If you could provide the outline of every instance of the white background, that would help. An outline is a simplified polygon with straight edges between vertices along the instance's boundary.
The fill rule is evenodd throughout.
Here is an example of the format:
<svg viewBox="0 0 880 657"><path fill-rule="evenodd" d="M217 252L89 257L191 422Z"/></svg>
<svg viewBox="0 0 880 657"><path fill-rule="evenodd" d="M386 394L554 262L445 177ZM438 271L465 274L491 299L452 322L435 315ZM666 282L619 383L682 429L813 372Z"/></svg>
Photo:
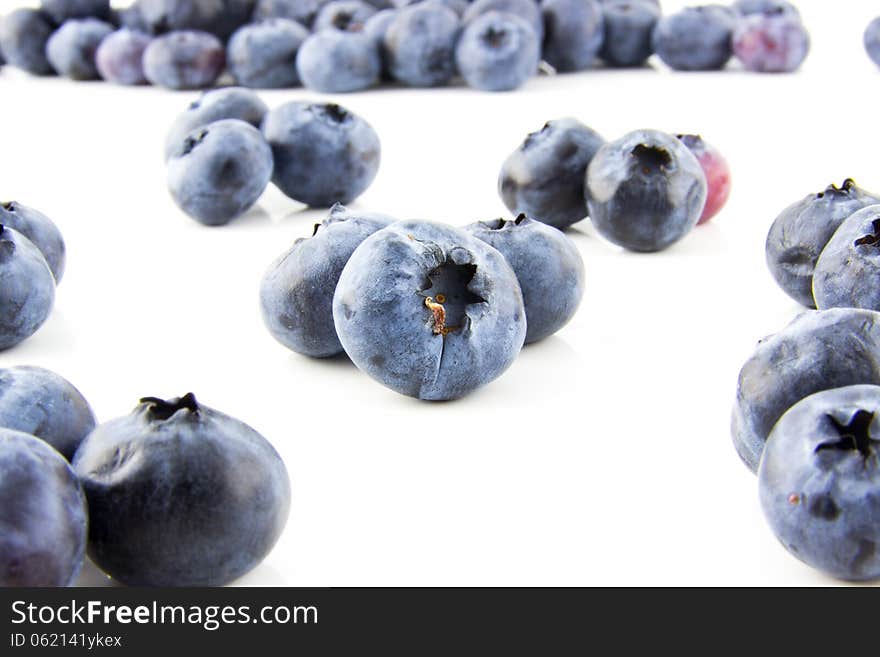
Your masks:
<svg viewBox="0 0 880 657"><path fill-rule="evenodd" d="M0 197L34 206L54 218L66 237L70 259L50 320L33 338L0 355L0 367L31 363L58 371L81 389L103 421L129 412L140 396L176 396L192 390L202 402L245 420L266 436L282 454L292 478L293 505L286 531L268 560L238 583L252 585L776 585L834 583L785 553L762 520L755 478L737 458L728 433L737 372L759 338L780 329L800 309L776 288L764 264L763 243L770 222L785 205L850 176L869 189L880 190L877 119L880 74L861 49L861 31L879 9L871 2L800 2L814 45L804 68L796 75L756 75L733 70L707 74L672 73L666 70L602 71L533 80L519 92L495 95L458 88L439 90L380 90L331 98L370 120L383 140L383 159L379 177L354 207L461 225L506 213L494 189L500 163L525 135L552 118L575 115L611 140L637 127L700 133L727 156L733 171L733 195L723 214L663 254L635 256L604 243L584 221L569 232L586 260L587 284L584 302L575 319L556 336L526 349L505 376L461 402L425 404L390 392L342 359L315 361L289 352L270 337L259 318L258 281L271 261L322 218L270 189L252 214L222 229L205 228L182 215L166 194L162 154L165 129L197 94L27 77L6 67L0 75ZM294 99L327 99L306 90L263 92L270 106ZM82 584L106 581L92 568L85 569ZM666 1L667 12L686 3Z"/></svg>

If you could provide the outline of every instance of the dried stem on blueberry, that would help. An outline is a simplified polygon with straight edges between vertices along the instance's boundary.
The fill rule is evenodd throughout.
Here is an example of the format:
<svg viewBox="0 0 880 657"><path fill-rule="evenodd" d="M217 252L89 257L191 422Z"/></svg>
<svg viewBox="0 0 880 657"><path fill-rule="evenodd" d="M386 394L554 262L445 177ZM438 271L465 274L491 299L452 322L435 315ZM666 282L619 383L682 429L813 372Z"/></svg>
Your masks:
<svg viewBox="0 0 880 657"><path fill-rule="evenodd" d="M425 306L432 312L433 322L432 332L436 335L447 335L449 331L454 329L447 328L445 324L446 320L446 312L444 306L440 303L436 302L432 297L429 296L425 298Z"/></svg>

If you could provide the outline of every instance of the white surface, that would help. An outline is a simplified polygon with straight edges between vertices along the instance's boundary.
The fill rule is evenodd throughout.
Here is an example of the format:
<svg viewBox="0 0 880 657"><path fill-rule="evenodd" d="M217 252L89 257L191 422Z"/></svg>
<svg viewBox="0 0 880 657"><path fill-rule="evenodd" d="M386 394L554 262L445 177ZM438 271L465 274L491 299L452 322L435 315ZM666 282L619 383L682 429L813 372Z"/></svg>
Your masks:
<svg viewBox="0 0 880 657"><path fill-rule="evenodd" d="M861 30L878 10L869 2L848 2L845 13L835 3L803 2L802 13L814 36L812 53L800 74L779 76L740 73L674 74L661 70L595 72L534 80L518 93L493 95L466 90L382 90L333 98L372 122L384 143L380 176L355 207L459 224L500 216L505 210L494 189L500 163L525 135L552 118L575 115L611 139L640 127L700 133L724 152L733 167L733 196L720 217L662 255L627 254L598 239L585 221L570 233L584 256L587 274L586 300L574 321L556 336L529 348L502 378L461 402L420 403L387 390L343 360L315 361L291 353L270 338L259 317L257 291L263 271L296 237L307 235L323 213L304 210L272 188L251 216L214 230L194 223L175 207L165 191L162 146L166 127L196 94L30 78L5 68L0 76L1 196L40 208L59 224L69 245L68 267L49 323L30 340L0 355L0 367L29 363L54 369L79 386L103 421L127 413L142 395L172 396L193 390L202 402L247 421L272 441L288 463L294 502L286 533L267 561L240 583L282 585L368 585L831 584L778 547L761 514L754 477L739 461L730 443L728 423L738 370L759 338L782 327L799 310L775 286L763 262L763 241L770 223L785 205L850 175L867 188L880 189L876 123L880 75L861 50ZM293 89L262 94L270 105L319 95ZM82 582L101 581L89 570Z"/></svg>

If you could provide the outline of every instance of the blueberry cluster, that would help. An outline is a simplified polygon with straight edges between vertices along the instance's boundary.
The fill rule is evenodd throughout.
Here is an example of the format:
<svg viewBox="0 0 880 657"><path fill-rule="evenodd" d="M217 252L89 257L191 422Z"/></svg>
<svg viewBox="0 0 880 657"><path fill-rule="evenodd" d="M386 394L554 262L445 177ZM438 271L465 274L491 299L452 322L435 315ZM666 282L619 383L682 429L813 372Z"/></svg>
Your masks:
<svg viewBox="0 0 880 657"><path fill-rule="evenodd" d="M17 9L0 22L0 52L10 64L40 76L55 73L78 80L100 79L126 85L149 83L174 89L207 88L217 83L225 71L240 86L267 88L304 86L324 93L340 93L367 89L388 80L416 88L446 85L458 77L471 87L492 91L515 90L540 70L567 72L585 70L603 62L610 67L642 67L654 52L673 70L719 70L735 55L746 70L773 72L796 70L807 55L810 40L795 6L781 0L737 0L729 7L718 5L698 6L663 17L658 0L265 0L137 0L121 11L110 7L110 0L42 0L41 9Z"/></svg>
<svg viewBox="0 0 880 657"><path fill-rule="evenodd" d="M66 257L64 240L56 225L45 215L34 209L17 202L0 203L0 350L11 348L34 334L48 318L54 303L56 285L60 282L64 272Z"/></svg>
<svg viewBox="0 0 880 657"><path fill-rule="evenodd" d="M498 182L498 191L506 206L515 214L524 213L539 221L563 229L589 216L595 229L609 241L630 250L648 252L664 249L685 236L695 225L708 221L723 207L730 193L730 172L727 163L718 151L697 135L670 135L654 130L635 131L616 141L606 143L599 134L576 119L566 118L548 122L542 129L529 135L503 163Z"/></svg>
<svg viewBox="0 0 880 657"><path fill-rule="evenodd" d="M192 393L169 401L144 397L130 415L98 425L90 405L75 387L55 373L35 367L15 367L0 371L0 570L0 586L69 586L76 580L86 553L96 566L122 584L145 586L211 586L225 584L251 570L269 553L285 525L290 503L290 487L287 472L278 454L262 436L244 423L198 403Z"/></svg>
<svg viewBox="0 0 880 657"><path fill-rule="evenodd" d="M247 212L257 201L271 180L288 197L310 206L325 207L352 201L367 189L378 172L381 150L378 136L366 121L338 105L290 102L270 111L255 93L247 89L232 87L207 92L176 120L169 131L165 146L168 188L174 201L186 214L206 225L223 225Z"/></svg>
<svg viewBox="0 0 880 657"><path fill-rule="evenodd" d="M512 363L524 345L554 334L574 316L583 295L584 265L574 244L561 231L522 215L511 221L500 219L459 228L426 221L396 221L388 216L355 212L337 204L309 238L300 239L269 267L261 285L260 298L265 325L276 339L291 350L312 357L331 357L344 351L359 369L398 393L426 400L458 399L500 376Z"/></svg>

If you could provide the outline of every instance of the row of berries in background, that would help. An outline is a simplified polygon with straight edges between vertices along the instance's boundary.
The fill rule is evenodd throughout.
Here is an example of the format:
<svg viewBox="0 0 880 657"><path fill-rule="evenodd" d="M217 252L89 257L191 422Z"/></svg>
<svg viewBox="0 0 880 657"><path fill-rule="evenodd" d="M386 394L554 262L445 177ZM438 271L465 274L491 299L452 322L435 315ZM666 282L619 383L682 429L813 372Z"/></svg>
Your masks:
<svg viewBox="0 0 880 657"><path fill-rule="evenodd" d="M306 0L138 0L128 9L112 10L108 0L42 0L42 10L16 9L0 22L0 50L8 63L38 75L60 74L77 80L100 79L127 85L150 83L175 89L207 88L218 83L226 70L234 84L261 88L306 87L325 93L352 92L392 81L415 88L449 85L458 76L474 88L495 91L517 89L540 70L571 72L595 67L601 62L610 67L642 67L654 52L668 67L678 70L721 70L735 56L746 70L765 72L796 71L809 51L809 37L796 8L788 2L773 0L738 0L729 7L720 5L697 6L663 16L657 0L423 0Z"/></svg>
<svg viewBox="0 0 880 657"><path fill-rule="evenodd" d="M880 579L880 340L880 300L876 282L880 267L880 195L861 189L849 178L841 186L831 185L821 192L810 194L784 209L771 226L766 243L766 261L775 280L787 294L808 308L779 332L761 341L740 372L731 429L737 453L751 470L757 472L761 506L777 538L796 558L833 576L849 580Z"/></svg>

